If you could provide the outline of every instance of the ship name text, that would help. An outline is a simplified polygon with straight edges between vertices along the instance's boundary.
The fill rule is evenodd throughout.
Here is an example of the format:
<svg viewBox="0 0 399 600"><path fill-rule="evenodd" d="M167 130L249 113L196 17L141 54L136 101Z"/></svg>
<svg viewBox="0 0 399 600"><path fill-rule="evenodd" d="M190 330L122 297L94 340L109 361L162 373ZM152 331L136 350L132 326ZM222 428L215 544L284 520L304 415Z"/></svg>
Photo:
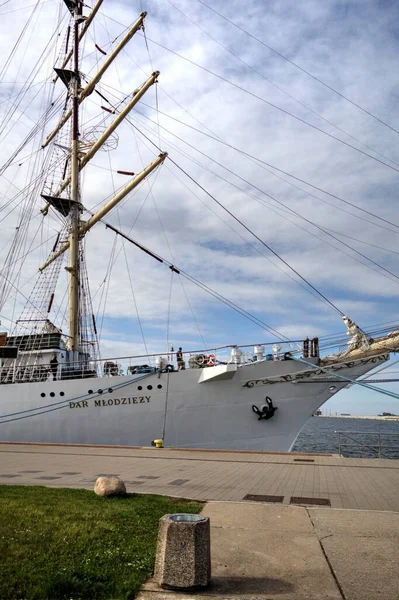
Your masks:
<svg viewBox="0 0 399 600"><path fill-rule="evenodd" d="M152 396L141 396L139 397L131 397L94 399L94 407L117 406L121 405L149 403ZM69 409L82 408L89 408L89 401L82 400L75 402L69 402Z"/></svg>

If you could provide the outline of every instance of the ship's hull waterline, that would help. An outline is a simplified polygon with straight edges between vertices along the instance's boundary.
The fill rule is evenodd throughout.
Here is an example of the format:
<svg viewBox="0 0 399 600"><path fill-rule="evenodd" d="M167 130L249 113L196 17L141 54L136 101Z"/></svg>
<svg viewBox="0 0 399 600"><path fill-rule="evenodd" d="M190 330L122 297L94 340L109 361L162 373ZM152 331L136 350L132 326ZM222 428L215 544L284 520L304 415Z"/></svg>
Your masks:
<svg viewBox="0 0 399 600"><path fill-rule="evenodd" d="M205 370L211 379L199 383L203 370L191 369L177 372L146 375L105 377L36 383L9 384L0 386L0 441L75 444L148 446L155 439L163 437L165 446L266 451L289 451L311 414L348 383L329 374L311 369L293 361L251 363L237 368L228 378L212 379L212 368ZM355 380L388 359L386 354L369 359L343 363L337 371L340 376ZM272 418L259 420L251 406L262 407L267 395L278 409Z"/></svg>

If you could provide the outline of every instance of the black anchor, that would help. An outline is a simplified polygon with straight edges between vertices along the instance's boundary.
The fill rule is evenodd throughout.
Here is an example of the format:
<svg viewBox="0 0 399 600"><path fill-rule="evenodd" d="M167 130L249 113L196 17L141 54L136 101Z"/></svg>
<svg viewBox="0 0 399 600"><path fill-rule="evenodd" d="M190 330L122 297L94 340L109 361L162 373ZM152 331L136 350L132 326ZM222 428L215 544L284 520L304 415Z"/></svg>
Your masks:
<svg viewBox="0 0 399 600"><path fill-rule="evenodd" d="M259 420L263 419L268 420L273 417L277 409L279 408L274 406L271 398L267 396L265 399L266 403L266 404L261 407L261 409L254 405L252 405L252 409L258 416L258 420Z"/></svg>

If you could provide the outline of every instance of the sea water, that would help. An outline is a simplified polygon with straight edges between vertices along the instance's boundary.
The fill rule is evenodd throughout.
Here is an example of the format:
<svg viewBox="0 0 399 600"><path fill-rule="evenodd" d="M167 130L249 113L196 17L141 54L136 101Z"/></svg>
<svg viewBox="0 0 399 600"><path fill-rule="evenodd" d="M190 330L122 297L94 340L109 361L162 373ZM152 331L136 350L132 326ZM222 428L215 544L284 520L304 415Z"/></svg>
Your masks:
<svg viewBox="0 0 399 600"><path fill-rule="evenodd" d="M373 448L379 442L377 433L381 434L381 442L382 446L381 453L382 458L399 459L399 421L388 421L376 419L364 419L329 417L312 417L308 421L299 436L292 450L296 452L325 453L339 454L339 435L334 431L342 431L347 432L347 436L341 435L341 444L359 444L351 446L342 446L341 452L345 457L378 458L378 448ZM355 436L349 432L356 432ZM395 435L384 435L382 434L397 434Z"/></svg>

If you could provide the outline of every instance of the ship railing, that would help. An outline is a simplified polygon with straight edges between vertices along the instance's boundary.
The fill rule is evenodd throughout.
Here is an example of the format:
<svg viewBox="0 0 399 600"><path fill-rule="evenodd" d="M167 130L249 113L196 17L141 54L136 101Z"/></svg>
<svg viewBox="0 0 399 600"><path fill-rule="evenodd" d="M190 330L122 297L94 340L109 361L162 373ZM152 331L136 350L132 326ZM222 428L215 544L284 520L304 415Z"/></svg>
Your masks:
<svg viewBox="0 0 399 600"><path fill-rule="evenodd" d="M389 459L394 458L388 454L391 451L396 454L399 449L399 433L385 433L369 431L361 432L357 431L335 431L333 432L339 436L338 441L338 452L340 457L344 456L343 451L344 448L370 450L379 458L385 458ZM368 440L370 441L359 440L357 436L369 436L373 439ZM391 440L398 443L390 443Z"/></svg>
<svg viewBox="0 0 399 600"><path fill-rule="evenodd" d="M179 370L179 366L185 369L196 369L209 368L219 365L227 364L235 360L232 356L232 350L241 352L236 353L238 364L245 364L251 362L256 362L257 358L254 352L254 344L240 346L230 345L196 350L182 350L182 361L183 365L179 365L176 349L159 353L109 358L101 360L103 375L109 375L127 373L140 373L146 370L161 371ZM280 344L279 358L282 359L285 353L292 349L292 343ZM258 346L266 346L263 358L271 361L274 357L272 349L267 350L267 344L263 343Z"/></svg>
<svg viewBox="0 0 399 600"><path fill-rule="evenodd" d="M44 363L35 363L29 364L29 356L25 355L8 362L7 366L0 367L0 383L44 382L50 379L60 380L96 377L101 376L135 375L176 371L183 369L194 369L211 368L218 365L227 364L237 359L237 364L244 364L257 361L258 357L254 355L254 345L234 346L230 345L199 350L182 351L182 361L177 360L178 351L174 350L169 352L126 356L119 356L103 359L87 359L74 362L64 362L60 360L58 364ZM264 354L264 359L273 359L271 348L270 353L266 350ZM284 346L279 354L281 359L284 355L284 351L288 351L288 344ZM234 349L234 358L231 354ZM260 344L261 347L267 344Z"/></svg>
<svg viewBox="0 0 399 600"><path fill-rule="evenodd" d="M62 363L62 365L55 366L51 364L46 364L20 365L15 360L13 365L0 367L0 384L20 383L31 382L46 382L48 379L57 380L94 377L98 376L97 366L88 364L76 363Z"/></svg>

